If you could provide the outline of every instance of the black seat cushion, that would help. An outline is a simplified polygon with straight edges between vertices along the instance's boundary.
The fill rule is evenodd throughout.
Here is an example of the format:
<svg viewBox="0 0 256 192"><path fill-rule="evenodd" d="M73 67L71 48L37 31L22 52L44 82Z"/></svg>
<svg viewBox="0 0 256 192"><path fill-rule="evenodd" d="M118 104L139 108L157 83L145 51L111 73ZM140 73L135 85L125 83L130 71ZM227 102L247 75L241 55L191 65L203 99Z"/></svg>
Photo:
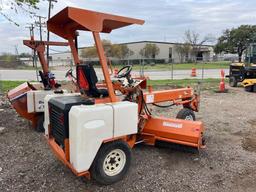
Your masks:
<svg viewBox="0 0 256 192"><path fill-rule="evenodd" d="M92 65L90 64L87 64L83 65L77 65L82 68L83 72L85 75L89 85L89 90L87 92L88 95L94 97L108 97L109 95L107 89L98 89L96 85L96 84L98 81L98 79L95 71Z"/></svg>
<svg viewBox="0 0 256 192"><path fill-rule="evenodd" d="M101 97L108 97L109 95L108 90L106 89L98 89L98 90L100 94L101 95L103 96Z"/></svg>

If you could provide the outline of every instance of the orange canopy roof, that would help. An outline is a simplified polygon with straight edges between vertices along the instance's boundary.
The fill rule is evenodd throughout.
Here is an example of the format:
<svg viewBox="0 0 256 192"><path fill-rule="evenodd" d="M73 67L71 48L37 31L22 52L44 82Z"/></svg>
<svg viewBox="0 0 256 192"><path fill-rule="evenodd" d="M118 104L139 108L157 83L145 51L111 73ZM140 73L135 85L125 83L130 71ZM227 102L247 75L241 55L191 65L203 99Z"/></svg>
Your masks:
<svg viewBox="0 0 256 192"><path fill-rule="evenodd" d="M144 24L144 20L135 19L131 18L102 13L76 8L71 7L67 7L61 11L47 21L48 30L65 39L67 39L70 37L75 38L75 30L81 30L97 32L110 33L112 30L127 26L134 24L140 24L140 25Z"/></svg>

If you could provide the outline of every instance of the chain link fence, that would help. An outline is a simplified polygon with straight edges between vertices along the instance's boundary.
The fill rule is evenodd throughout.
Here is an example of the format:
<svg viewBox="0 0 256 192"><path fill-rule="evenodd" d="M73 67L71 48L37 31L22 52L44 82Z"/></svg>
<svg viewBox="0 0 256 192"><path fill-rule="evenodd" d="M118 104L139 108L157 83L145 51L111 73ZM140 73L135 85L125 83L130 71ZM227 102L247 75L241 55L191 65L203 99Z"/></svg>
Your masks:
<svg viewBox="0 0 256 192"><path fill-rule="evenodd" d="M143 76L147 76L154 80L161 79L182 79L194 77L201 78L201 79L208 78L215 78L219 77L220 71L221 69L225 69L227 74L227 72L230 64L236 60L235 58L212 57L207 59L201 58L196 58L195 60L181 63L173 62L173 60L168 58L151 58L129 59L124 59L108 58L111 64L114 69L120 69L126 65L133 65L133 71L135 75ZM50 66L55 66L56 69L63 65L61 64L65 63L64 67L68 67L72 66L72 60L65 60L67 61L61 60L60 62L57 60L53 60L50 62ZM100 64L99 60L95 59L85 59L81 62L93 64L95 68L100 68ZM192 70L195 70L195 77L192 73Z"/></svg>
<svg viewBox="0 0 256 192"><path fill-rule="evenodd" d="M137 76L146 76L153 80L174 79L184 79L195 78L199 79L210 78L220 78L220 70L224 69L227 74L229 65L237 59L235 58L216 57L206 58L197 58L193 60L181 63L175 63L172 59L168 58L147 58L129 59L125 59L107 58L111 63L113 69L120 69L126 65L133 65L133 74ZM6 69L10 68L15 69L40 70L41 66L39 61L34 62L29 58L27 59L21 59L14 61L6 61L0 62L0 69ZM52 71L56 74L57 79L61 78L62 79L65 75L65 71L71 68L75 69L73 61L70 57L65 59L51 59L49 63L50 69ZM93 64L95 68L97 73L102 74L101 72L99 60L95 59L82 59L82 63L88 63ZM195 70L196 74L194 75L192 74L192 70ZM38 77L38 73L36 76Z"/></svg>

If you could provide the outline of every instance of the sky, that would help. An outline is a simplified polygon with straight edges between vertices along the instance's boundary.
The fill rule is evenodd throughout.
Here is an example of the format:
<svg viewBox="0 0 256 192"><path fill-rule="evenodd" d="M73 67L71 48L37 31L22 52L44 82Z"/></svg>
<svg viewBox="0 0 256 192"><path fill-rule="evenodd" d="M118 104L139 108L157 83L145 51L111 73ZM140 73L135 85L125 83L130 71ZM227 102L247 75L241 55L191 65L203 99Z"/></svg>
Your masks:
<svg viewBox="0 0 256 192"><path fill-rule="evenodd" d="M58 3L55 3L52 12L52 16L67 6L76 7L119 15L146 20L144 26L135 25L113 31L111 34L102 34L102 38L111 40L114 43L122 43L126 42L148 40L155 41L184 42L184 31L190 30L200 34L201 38L210 35L216 38L220 36L224 29L236 27L242 24L256 24L256 0L128 0L58 0ZM21 25L18 27L8 21L0 14L0 53L6 52L15 53L15 45L18 49L19 53L27 52L31 51L22 44L22 39L29 39L29 30L24 27L38 19L33 17L21 10L16 13L12 10L8 4L9 0L0 0L2 3L2 12L10 17ZM91 34L87 32L81 32L79 39L79 47L93 45L93 40ZM48 10L48 1L41 0L38 6L40 9L36 11L37 14L46 17ZM53 35L52 34L51 40L63 40ZM66 48L54 48L54 50L65 51ZM39 39L38 29L36 29L36 38ZM46 37L46 33L44 33L44 40Z"/></svg>

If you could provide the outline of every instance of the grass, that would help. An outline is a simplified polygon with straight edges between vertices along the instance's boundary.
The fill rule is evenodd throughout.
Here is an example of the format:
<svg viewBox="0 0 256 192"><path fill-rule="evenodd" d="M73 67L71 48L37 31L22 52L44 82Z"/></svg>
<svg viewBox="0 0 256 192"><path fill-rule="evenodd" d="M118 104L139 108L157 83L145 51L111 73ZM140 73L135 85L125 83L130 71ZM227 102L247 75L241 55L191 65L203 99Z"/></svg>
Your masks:
<svg viewBox="0 0 256 192"><path fill-rule="evenodd" d="M20 66L16 69L25 70L36 70L36 68L32 66L22 65L24 66ZM54 67L50 66L49 69L50 71L56 69ZM42 70L42 67L40 66L38 66L38 70Z"/></svg>
<svg viewBox="0 0 256 192"><path fill-rule="evenodd" d="M206 78L208 79L202 79L204 80L198 79L191 79L173 80L150 80L148 81L148 85L150 85L154 87L155 88L163 86L168 86L173 88L186 87L188 86L196 88L200 83L200 88L203 90L217 90L219 86L220 80L218 79Z"/></svg>
<svg viewBox="0 0 256 192"><path fill-rule="evenodd" d="M178 87L188 87L186 86L196 87L198 84L198 82L201 82L201 88L205 90L210 90L217 89L219 85L220 80L218 79L212 79L211 78L202 80L196 79L191 79L173 80L150 80L148 81L148 85L150 85L154 87L155 88L159 86L163 86ZM0 93L2 90L2 93L6 92L9 90L14 88L23 83L25 82L23 81L0 81Z"/></svg>
<svg viewBox="0 0 256 192"><path fill-rule="evenodd" d="M204 67L204 69L224 69L229 68L230 62L228 61L222 61L220 62L216 62L198 63L188 63L170 64L157 64L153 65L147 64L144 66L144 70L149 70L147 71L154 70L168 70L170 71L172 69L172 65L174 70L191 70L192 68L201 69ZM20 66L19 66L15 69L26 70L35 70L35 68L31 66L27 66L24 65ZM133 66L133 70L139 70L141 69L141 65L137 65L137 64ZM113 67L117 67L119 69L123 67L125 65L114 65L113 63ZM56 70L59 68L57 67L52 67L51 65L50 70ZM99 68L101 66L97 66L96 64L95 68ZM41 69L40 65L38 65L38 69Z"/></svg>
<svg viewBox="0 0 256 192"><path fill-rule="evenodd" d="M6 70L4 69L8 70L6 69L21 70L36 70L36 68L32 66L26 65L18 65L20 66L11 67L7 68L9 67L5 67L5 68L0 66L0 70ZM49 70L54 70L55 68L51 66L50 65ZM42 68L39 64L38 66L38 70L42 70Z"/></svg>
<svg viewBox="0 0 256 192"><path fill-rule="evenodd" d="M3 93L8 91L9 90L14 88L23 83L25 82L23 81L0 81L0 94L1 92Z"/></svg>
<svg viewBox="0 0 256 192"><path fill-rule="evenodd" d="M171 64L158 64L152 65L148 64L144 66L144 70L171 70L173 64L173 69L176 70L190 70L193 68L200 69L204 68L205 69L225 69L229 68L230 62L228 61L224 61L222 62L217 62L199 63L189 63ZM142 66L138 65L134 65L133 68L133 70L140 70ZM114 65L114 67L116 67L120 69L123 66L121 65Z"/></svg>

